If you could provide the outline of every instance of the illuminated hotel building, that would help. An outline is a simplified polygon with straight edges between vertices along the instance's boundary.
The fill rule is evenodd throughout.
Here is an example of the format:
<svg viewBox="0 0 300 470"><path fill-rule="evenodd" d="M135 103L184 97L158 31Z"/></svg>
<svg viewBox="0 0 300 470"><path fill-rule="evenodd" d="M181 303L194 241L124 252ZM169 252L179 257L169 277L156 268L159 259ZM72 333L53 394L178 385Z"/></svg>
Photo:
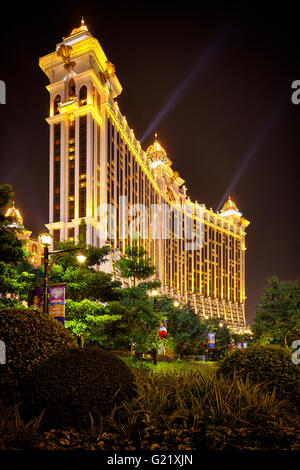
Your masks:
<svg viewBox="0 0 300 470"><path fill-rule="evenodd" d="M49 222L47 226L56 241L63 239L77 239L80 221L84 218L87 225L87 243L100 247L107 242L111 243L114 253L124 253L125 248L137 237L139 243L145 247L157 268L157 274L162 283L161 291L183 302L190 302L199 315L223 319L236 328L245 328L245 229L249 223L242 215L230 197L218 214L200 204L192 202L188 196L184 181L171 167L172 163L164 149L157 140L144 152L115 100L122 90L113 65L107 58L98 41L91 34L82 20L81 26L73 30L69 36L56 46L56 50L40 59L40 66L51 82L47 87L50 94L50 115L46 118L50 128L50 177ZM127 197L126 214L140 203L143 223L134 227L134 212L129 218L122 215L120 196ZM187 224L202 241L197 249L186 249ZM163 211L153 220L150 209L153 204L164 205L170 209L169 213ZM182 223L183 237L178 237L175 227L182 217L183 212L188 214ZM108 203L112 209L112 218L102 214L98 209ZM127 231L126 220L132 223ZM112 269L112 261L105 269ZM98 229L101 220L102 232Z"/></svg>

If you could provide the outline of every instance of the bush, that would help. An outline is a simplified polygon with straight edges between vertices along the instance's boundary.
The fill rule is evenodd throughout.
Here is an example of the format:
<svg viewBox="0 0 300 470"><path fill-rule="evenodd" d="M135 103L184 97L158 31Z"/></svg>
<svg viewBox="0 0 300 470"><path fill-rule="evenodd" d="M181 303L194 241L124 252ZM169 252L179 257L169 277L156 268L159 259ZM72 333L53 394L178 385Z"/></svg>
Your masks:
<svg viewBox="0 0 300 470"><path fill-rule="evenodd" d="M71 333L67 332L61 324L47 315L31 309L22 309L10 308L10 309L0 309L0 340L4 341L6 346L6 364L0 366L0 394L3 399L13 398L19 399L24 380L31 374L32 368L52 355L68 347L76 347L77 343Z"/></svg>
<svg viewBox="0 0 300 470"><path fill-rule="evenodd" d="M229 354L229 356L223 360L218 370L218 375L222 375L232 379L235 373L240 377L244 379L248 376L250 381L254 383L264 383L270 392L276 387L276 394L279 399L287 399L296 404L300 397L300 370L292 363L290 351L281 346L275 345L261 346L263 345L254 345L244 349L236 350Z"/></svg>
<svg viewBox="0 0 300 470"><path fill-rule="evenodd" d="M40 366L36 368L35 373L27 382L28 397L25 403L25 415L30 411L30 416L37 415L45 408L45 414L42 424L44 428L55 428L64 429L69 427L84 428L91 424L90 414L95 422L99 422L100 418L108 415L113 409L124 401L130 401L135 395L135 384L133 374L124 362L116 356L94 348L87 349L71 349L53 356Z"/></svg>
<svg viewBox="0 0 300 470"><path fill-rule="evenodd" d="M174 362L174 359L173 359L169 356L162 354L158 354L157 359L159 361L168 362L166 363Z"/></svg>

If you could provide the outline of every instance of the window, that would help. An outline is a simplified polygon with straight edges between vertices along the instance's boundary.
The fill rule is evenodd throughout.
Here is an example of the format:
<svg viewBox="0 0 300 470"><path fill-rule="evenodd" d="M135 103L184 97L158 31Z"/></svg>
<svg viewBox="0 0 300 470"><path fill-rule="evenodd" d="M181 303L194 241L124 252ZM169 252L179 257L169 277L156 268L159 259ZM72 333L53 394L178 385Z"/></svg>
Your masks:
<svg viewBox="0 0 300 470"><path fill-rule="evenodd" d="M82 105L86 105L87 103L87 88L84 84L80 89L79 96L81 106Z"/></svg>
<svg viewBox="0 0 300 470"><path fill-rule="evenodd" d="M69 100L73 99L75 96L75 83L73 79L71 79L69 83Z"/></svg>
<svg viewBox="0 0 300 470"><path fill-rule="evenodd" d="M55 99L54 100L54 115L55 115L59 114L58 105L61 101L61 97L60 95L56 95Z"/></svg>

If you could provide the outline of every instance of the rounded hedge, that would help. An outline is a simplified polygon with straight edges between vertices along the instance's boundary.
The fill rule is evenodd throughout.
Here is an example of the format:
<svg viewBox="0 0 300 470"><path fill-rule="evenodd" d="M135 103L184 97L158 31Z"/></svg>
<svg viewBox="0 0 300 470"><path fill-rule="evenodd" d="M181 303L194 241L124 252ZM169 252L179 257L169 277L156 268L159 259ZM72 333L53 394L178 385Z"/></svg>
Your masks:
<svg viewBox="0 0 300 470"><path fill-rule="evenodd" d="M74 348L77 344L72 334L67 331L58 321L45 314L35 310L18 308L0 309L0 340L4 341L6 348L6 364L0 364L0 394L2 399L19 399L25 379L30 375L34 366L47 359L52 355L66 348L70 347Z"/></svg>
<svg viewBox="0 0 300 470"><path fill-rule="evenodd" d="M119 405L124 401L130 401L136 394L134 376L125 363L120 359L113 355L95 348L87 349L71 349L65 352L56 354L38 367L27 383L28 399L25 403L25 411L29 410L31 416L37 416L45 409L42 425L44 429L57 428L63 429L68 428L84 428L91 424L89 412L94 421L98 422L99 418L110 414L115 405Z"/></svg>
<svg viewBox="0 0 300 470"><path fill-rule="evenodd" d="M232 379L235 373L240 377L244 379L248 376L250 381L254 383L264 383L270 392L276 387L276 394L279 399L287 399L296 404L299 400L300 396L300 368L293 364L290 350L278 345L252 345L247 348L236 350L229 354L222 362L217 372L218 375L222 375Z"/></svg>

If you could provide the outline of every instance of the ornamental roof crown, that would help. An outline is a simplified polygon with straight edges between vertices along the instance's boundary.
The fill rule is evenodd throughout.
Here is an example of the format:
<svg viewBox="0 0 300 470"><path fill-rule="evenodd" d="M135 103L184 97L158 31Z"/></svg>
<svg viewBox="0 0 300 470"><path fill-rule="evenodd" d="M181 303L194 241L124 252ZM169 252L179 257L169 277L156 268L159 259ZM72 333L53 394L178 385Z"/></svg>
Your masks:
<svg viewBox="0 0 300 470"><path fill-rule="evenodd" d="M226 201L221 210L221 212L224 212L228 210L233 210L238 211L238 209L235 203L231 198L231 196L230 195L227 201Z"/></svg>
<svg viewBox="0 0 300 470"><path fill-rule="evenodd" d="M71 33L70 35L78 34L79 33L83 31L88 31L88 29L86 25L85 26L84 18L81 19L81 24L78 28L74 28Z"/></svg>
<svg viewBox="0 0 300 470"><path fill-rule="evenodd" d="M8 208L7 213L6 211L5 217L14 217L17 221L16 225L21 226L23 226L23 220L18 209L15 207L15 203L13 200L13 204L12 207Z"/></svg>
<svg viewBox="0 0 300 470"><path fill-rule="evenodd" d="M157 138L157 134L155 134L155 138L154 143L150 145L147 149L146 154L147 162L149 163L150 167L154 169L158 167L159 166L170 165L171 163L170 159L167 156L167 154L163 146L158 142Z"/></svg>
<svg viewBox="0 0 300 470"><path fill-rule="evenodd" d="M220 214L222 217L233 216L241 217L242 215L242 214L237 207L235 203L231 198L230 195L228 199L225 203L222 208L220 212Z"/></svg>

